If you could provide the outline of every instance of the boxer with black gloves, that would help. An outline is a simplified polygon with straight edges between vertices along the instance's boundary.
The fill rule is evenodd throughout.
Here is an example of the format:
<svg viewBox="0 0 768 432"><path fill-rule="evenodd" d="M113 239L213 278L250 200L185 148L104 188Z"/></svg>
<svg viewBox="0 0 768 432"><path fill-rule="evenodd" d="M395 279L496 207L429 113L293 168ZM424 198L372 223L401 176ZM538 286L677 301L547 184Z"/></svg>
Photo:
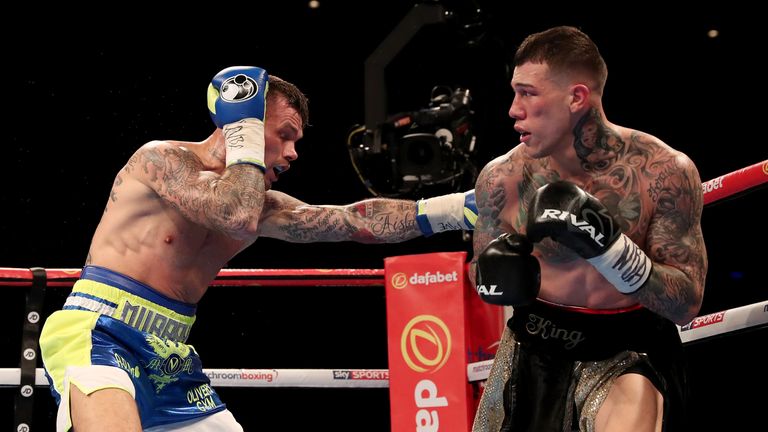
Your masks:
<svg viewBox="0 0 768 432"><path fill-rule="evenodd" d="M700 225L703 202L700 179L693 161L654 136L608 122L601 102L608 70L593 40L576 28L561 26L528 36L516 52L511 85L515 95L509 110L521 143L481 169L475 188L478 215L473 236L475 274L478 294L485 302L512 307L512 317L508 320L475 417L473 432L526 431L685 431L685 357L675 324L684 325L696 316L701 305L707 268L707 258ZM540 273L540 286L533 282Z"/></svg>

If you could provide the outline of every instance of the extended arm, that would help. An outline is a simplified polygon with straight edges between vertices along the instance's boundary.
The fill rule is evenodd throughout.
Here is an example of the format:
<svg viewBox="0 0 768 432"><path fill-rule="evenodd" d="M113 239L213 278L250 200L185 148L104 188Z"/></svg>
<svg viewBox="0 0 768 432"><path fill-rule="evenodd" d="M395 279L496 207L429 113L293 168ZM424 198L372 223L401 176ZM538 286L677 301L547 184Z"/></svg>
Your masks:
<svg viewBox="0 0 768 432"><path fill-rule="evenodd" d="M363 243L396 243L420 236L448 230L472 229L475 217L471 217L471 223L465 220L466 213L477 214L474 205L474 193L454 194L418 201L377 198L368 199L347 205L310 205L288 195L277 191L269 191L261 223L260 235L292 242L306 243L311 242L324 242L353 241ZM471 209L465 209L464 202L471 195ZM425 226L430 228L425 233Z"/></svg>
<svg viewBox="0 0 768 432"><path fill-rule="evenodd" d="M363 243L394 243L414 238L422 235L416 220L416 205L414 201L387 199L369 199L348 205L310 205L281 192L272 190L267 193L266 209L261 222L260 235L296 243L353 241Z"/></svg>

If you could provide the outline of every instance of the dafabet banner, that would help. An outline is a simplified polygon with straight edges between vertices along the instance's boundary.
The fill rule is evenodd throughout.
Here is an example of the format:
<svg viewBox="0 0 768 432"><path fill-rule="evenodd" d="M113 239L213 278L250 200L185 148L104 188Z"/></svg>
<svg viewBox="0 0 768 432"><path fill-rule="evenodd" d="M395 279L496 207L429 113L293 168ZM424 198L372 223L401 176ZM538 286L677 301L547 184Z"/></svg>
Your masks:
<svg viewBox="0 0 768 432"><path fill-rule="evenodd" d="M385 259L385 273L389 352L391 429L396 432L405 431L431 432L442 431L466 432L470 429L478 395L467 380L467 361L486 360L475 356L479 353L495 354L495 344L501 336L502 313L500 308L481 303L466 277L466 252L449 252L393 257Z"/></svg>

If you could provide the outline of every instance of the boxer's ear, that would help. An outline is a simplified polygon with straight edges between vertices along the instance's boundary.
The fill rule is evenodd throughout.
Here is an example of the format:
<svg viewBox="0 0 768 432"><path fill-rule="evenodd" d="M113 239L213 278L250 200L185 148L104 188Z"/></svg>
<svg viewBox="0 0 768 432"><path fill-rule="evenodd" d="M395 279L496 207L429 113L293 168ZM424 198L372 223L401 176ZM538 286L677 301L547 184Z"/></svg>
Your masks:
<svg viewBox="0 0 768 432"><path fill-rule="evenodd" d="M569 88L570 96L570 110L573 114L581 111L584 109L589 107L589 99L591 91L587 85L583 84L574 84Z"/></svg>

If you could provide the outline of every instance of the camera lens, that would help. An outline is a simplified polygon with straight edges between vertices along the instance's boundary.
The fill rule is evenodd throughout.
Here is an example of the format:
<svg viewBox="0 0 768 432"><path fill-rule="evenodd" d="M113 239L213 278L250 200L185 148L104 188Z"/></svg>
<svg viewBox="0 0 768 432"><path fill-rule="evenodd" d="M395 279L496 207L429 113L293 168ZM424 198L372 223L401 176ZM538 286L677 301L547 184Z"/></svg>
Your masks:
<svg viewBox="0 0 768 432"><path fill-rule="evenodd" d="M413 164L424 165L428 164L434 157L434 152L432 143L433 142L419 139L412 140L408 143L408 147L406 152L408 160Z"/></svg>

